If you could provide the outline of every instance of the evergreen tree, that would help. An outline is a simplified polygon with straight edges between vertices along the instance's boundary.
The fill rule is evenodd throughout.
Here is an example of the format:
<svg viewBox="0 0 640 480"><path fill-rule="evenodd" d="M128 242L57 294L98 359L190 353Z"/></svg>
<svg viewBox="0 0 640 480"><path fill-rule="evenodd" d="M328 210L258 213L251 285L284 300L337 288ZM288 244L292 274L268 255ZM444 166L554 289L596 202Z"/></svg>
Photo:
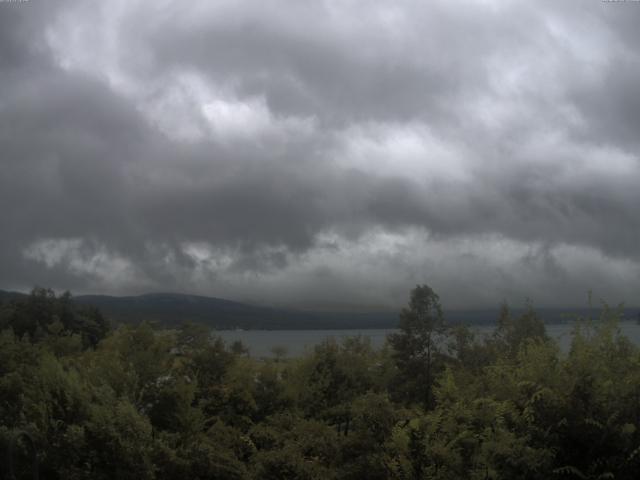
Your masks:
<svg viewBox="0 0 640 480"><path fill-rule="evenodd" d="M438 296L428 285L418 285L411 292L408 308L404 308L401 313L399 325L400 333L389 335L389 341L394 351L393 358L399 371L398 388L403 390L407 400L421 402L426 409L434 407L434 399L432 391L436 374L442 368L441 355L441 347L443 343L443 338L447 330Z"/></svg>

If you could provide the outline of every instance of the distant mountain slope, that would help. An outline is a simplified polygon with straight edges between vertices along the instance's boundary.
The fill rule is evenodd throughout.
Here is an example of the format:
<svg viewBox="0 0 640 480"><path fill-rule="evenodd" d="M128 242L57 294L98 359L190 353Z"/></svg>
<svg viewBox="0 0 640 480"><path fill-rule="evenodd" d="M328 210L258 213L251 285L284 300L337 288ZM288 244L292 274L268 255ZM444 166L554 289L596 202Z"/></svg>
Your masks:
<svg viewBox="0 0 640 480"><path fill-rule="evenodd" d="M26 294L18 292L0 290L0 302L10 301L19 298L24 297Z"/></svg>
<svg viewBox="0 0 640 480"><path fill-rule="evenodd" d="M97 295L86 295L74 297L76 302L97 307L112 319L123 322L134 323L147 320L173 325L186 321L208 324L213 328L224 329L240 328L245 329L289 329L392 328L397 324L397 314L393 312L374 313L362 312L335 313L331 312L306 312L257 306L211 297L166 293L155 293L136 296L120 297Z"/></svg>
<svg viewBox="0 0 640 480"><path fill-rule="evenodd" d="M79 304L96 306L108 317L117 323L138 323L144 321L156 322L169 326L177 325L185 321L201 323L217 329L351 329L396 328L398 320L398 311L359 311L354 309L347 311L307 311L283 308L273 308L253 305L211 297L170 293L154 293L134 296L81 295L73 298ZM494 324L498 317L498 308L493 309L461 310L449 310L444 312L446 321L453 324ZM541 308L536 310L539 316L547 323L558 323L572 320L577 316L599 315L599 309L577 308ZM26 294L16 292L0 291L0 302L13 300ZM626 308L624 317L628 320L635 320L639 318L640 308ZM522 313L523 309L512 309L512 315L516 316Z"/></svg>

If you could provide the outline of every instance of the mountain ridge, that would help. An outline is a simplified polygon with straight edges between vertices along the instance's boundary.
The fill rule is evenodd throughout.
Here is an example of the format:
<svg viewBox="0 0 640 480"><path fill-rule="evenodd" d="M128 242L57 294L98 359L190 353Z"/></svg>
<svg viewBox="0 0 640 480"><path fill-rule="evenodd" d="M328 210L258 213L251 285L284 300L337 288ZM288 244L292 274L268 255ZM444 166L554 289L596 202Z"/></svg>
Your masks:
<svg viewBox="0 0 640 480"><path fill-rule="evenodd" d="M385 310L315 311L257 305L209 296L167 292L152 292L139 295L118 296L98 294L73 296L76 304L96 307L115 323L137 323L148 321L168 326L175 326L185 322L201 323L216 329L304 330L315 329L362 329L393 328L397 326L399 311ZM494 324L498 318L499 308L483 309L445 310L445 319L452 324ZM563 323L576 316L597 315L600 310L588 308L540 308L535 310L546 323ZM25 293L0 290L0 301L8 301L25 296ZM624 308L625 319L640 319L640 308ZM513 315L520 315L524 309L511 309Z"/></svg>
<svg viewBox="0 0 640 480"><path fill-rule="evenodd" d="M171 325L185 321L203 323L218 329L300 329L393 328L397 322L397 313L386 312L313 312L256 305L208 296L171 293L149 293L144 295L120 297L104 295L82 295L74 298L77 303L98 307L108 316L116 320L135 323L141 321L148 320Z"/></svg>

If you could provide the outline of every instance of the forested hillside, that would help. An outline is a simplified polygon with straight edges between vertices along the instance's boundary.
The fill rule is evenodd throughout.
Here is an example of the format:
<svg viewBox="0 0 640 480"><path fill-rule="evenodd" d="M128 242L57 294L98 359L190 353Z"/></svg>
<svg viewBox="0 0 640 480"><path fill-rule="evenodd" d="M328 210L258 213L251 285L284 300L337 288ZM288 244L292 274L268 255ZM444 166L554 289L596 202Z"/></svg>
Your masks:
<svg viewBox="0 0 640 480"><path fill-rule="evenodd" d="M163 293L155 293L136 296L122 297L99 295L85 295L77 298L77 303L96 307L115 321L125 323L139 323L143 321L156 322L164 326L171 327L187 322L199 323L215 329L315 329L366 328L392 328L395 323L395 315L387 311L318 312L266 307L211 297L181 294Z"/></svg>
<svg viewBox="0 0 640 480"><path fill-rule="evenodd" d="M306 357L263 359L249 357L242 344L226 345L203 327L188 323L173 330L156 330L148 324L110 328L100 311L75 304L69 295L58 296L40 288L27 297L5 299L0 306L0 448L5 455L18 432L25 432L35 441L41 479L279 479L504 479L597 478L636 479L640 466L640 349L617 332L617 311L604 307L598 316L577 322L570 352L562 355L533 308L514 316L503 306L493 336L479 340L464 326L450 327L435 292L425 285L412 290L408 306L401 312L398 333L390 336L384 349L375 350L363 338L351 338L339 344L327 340ZM17 478L28 478L30 462L20 443L13 453Z"/></svg>
<svg viewBox="0 0 640 480"><path fill-rule="evenodd" d="M74 302L79 305L98 309L115 324L136 324L148 322L171 328L186 322L193 322L217 329L265 329L270 330L293 329L297 330L318 329L394 328L398 315L388 310L373 310L364 308L350 311L311 311L260 306L212 297L171 293L151 293L135 296L84 295L74 297ZM25 298L26 294L0 290L0 302Z"/></svg>

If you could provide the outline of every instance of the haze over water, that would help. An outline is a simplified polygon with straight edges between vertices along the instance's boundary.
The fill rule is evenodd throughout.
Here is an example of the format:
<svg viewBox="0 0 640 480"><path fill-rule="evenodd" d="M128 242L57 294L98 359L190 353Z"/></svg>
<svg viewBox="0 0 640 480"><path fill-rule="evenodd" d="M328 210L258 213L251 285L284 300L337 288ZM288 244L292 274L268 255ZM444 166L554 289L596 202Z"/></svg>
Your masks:
<svg viewBox="0 0 640 480"><path fill-rule="evenodd" d="M275 347L285 347L288 357L295 357L311 351L314 346L329 338L333 338L338 342L347 337L361 336L370 339L372 346L379 348L383 346L387 335L396 332L396 329L366 329L364 330L281 330L277 331L269 330L229 330L215 331L214 334L218 335L228 343L238 340L242 341L249 349L250 355L256 357L274 357L272 350ZM574 324L570 323L552 324L546 326L547 334L558 342L562 351L567 352L570 346ZM640 344L640 323L629 321L619 322L619 328L621 332L636 344ZM478 336L491 335L495 326L472 326L471 328Z"/></svg>

